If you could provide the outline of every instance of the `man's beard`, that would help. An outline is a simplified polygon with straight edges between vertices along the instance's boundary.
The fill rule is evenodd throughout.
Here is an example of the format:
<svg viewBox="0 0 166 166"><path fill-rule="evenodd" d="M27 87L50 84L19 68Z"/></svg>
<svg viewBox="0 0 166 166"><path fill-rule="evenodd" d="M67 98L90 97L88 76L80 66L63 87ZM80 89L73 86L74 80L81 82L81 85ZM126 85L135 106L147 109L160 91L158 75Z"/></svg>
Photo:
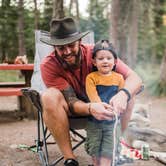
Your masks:
<svg viewBox="0 0 166 166"><path fill-rule="evenodd" d="M79 51L77 55L72 53L67 55L62 55L62 57L61 57L65 63L69 66L74 69L79 67L80 65L81 60L80 51ZM75 56L75 63L69 63L64 59L67 58L69 56Z"/></svg>

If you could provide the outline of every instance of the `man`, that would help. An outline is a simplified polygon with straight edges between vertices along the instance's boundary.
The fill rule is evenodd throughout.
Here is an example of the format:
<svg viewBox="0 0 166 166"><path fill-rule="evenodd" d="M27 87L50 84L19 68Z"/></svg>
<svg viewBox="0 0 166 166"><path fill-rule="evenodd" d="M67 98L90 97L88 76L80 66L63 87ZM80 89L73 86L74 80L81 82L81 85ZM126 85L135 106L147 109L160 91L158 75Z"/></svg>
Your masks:
<svg viewBox="0 0 166 166"><path fill-rule="evenodd" d="M99 120L111 120L113 116L112 111L107 111L110 107L123 113L124 112L122 119L122 131L126 128L128 120L129 120L133 103L131 98L132 98L140 87L142 82L138 75L133 71L119 59L117 60L116 67L116 71L120 73L124 76L125 80L125 84L124 89L121 90L111 99L110 104L102 103L89 103L85 94L85 79L87 75L92 69L92 65L91 61L92 51L93 46L81 44L81 38L88 34L89 32L80 33L77 29L74 20L71 18L65 18L57 20L53 19L50 26L50 38L41 38L41 41L47 44L54 46L55 50L42 61L41 68L41 74L47 89L42 96L42 102L44 111L43 116L45 122L51 133L55 139L65 159L64 166L75 166L79 165L77 161L75 156L72 151L70 138L69 131L69 125L68 116L73 115L91 115Z"/></svg>

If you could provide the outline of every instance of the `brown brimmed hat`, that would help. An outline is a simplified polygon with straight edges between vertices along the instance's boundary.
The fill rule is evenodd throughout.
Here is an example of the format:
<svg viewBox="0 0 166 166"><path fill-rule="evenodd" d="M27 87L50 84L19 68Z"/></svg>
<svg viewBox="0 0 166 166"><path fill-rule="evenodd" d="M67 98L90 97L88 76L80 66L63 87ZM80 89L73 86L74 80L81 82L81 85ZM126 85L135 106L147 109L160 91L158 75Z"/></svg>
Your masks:
<svg viewBox="0 0 166 166"><path fill-rule="evenodd" d="M50 24L50 37L46 37L40 38L41 41L49 45L57 45L55 46L65 45L76 41L87 35L90 32L88 31L81 33L77 30L76 24L73 19L74 18L66 17L66 18L60 19L53 19Z"/></svg>

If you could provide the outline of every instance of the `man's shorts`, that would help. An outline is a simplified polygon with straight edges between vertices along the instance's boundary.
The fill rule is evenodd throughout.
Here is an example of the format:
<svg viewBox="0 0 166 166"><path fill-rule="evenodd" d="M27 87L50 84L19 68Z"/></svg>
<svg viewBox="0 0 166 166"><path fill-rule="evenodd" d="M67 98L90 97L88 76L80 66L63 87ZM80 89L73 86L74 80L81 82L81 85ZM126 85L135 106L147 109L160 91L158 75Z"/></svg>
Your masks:
<svg viewBox="0 0 166 166"><path fill-rule="evenodd" d="M97 157L103 157L112 158L113 148L114 148L113 133L114 128L115 120L108 123L108 120L106 124L105 122L98 123L95 121L91 121L90 119L87 123L87 130L86 128L87 133L87 137L85 145L85 148L87 152L90 156ZM118 122L116 133L116 149L119 142L119 138L121 134L121 129L119 119Z"/></svg>

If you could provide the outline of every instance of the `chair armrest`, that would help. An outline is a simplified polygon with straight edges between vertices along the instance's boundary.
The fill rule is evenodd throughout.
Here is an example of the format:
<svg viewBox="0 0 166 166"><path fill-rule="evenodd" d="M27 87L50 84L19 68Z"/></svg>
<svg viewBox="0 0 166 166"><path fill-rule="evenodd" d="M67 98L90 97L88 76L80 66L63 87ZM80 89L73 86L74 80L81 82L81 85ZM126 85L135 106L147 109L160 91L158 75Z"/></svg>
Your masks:
<svg viewBox="0 0 166 166"><path fill-rule="evenodd" d="M21 91L24 96L27 97L27 98L33 105L37 110L42 112L42 107L41 103L40 94L39 92L31 88L22 88Z"/></svg>

